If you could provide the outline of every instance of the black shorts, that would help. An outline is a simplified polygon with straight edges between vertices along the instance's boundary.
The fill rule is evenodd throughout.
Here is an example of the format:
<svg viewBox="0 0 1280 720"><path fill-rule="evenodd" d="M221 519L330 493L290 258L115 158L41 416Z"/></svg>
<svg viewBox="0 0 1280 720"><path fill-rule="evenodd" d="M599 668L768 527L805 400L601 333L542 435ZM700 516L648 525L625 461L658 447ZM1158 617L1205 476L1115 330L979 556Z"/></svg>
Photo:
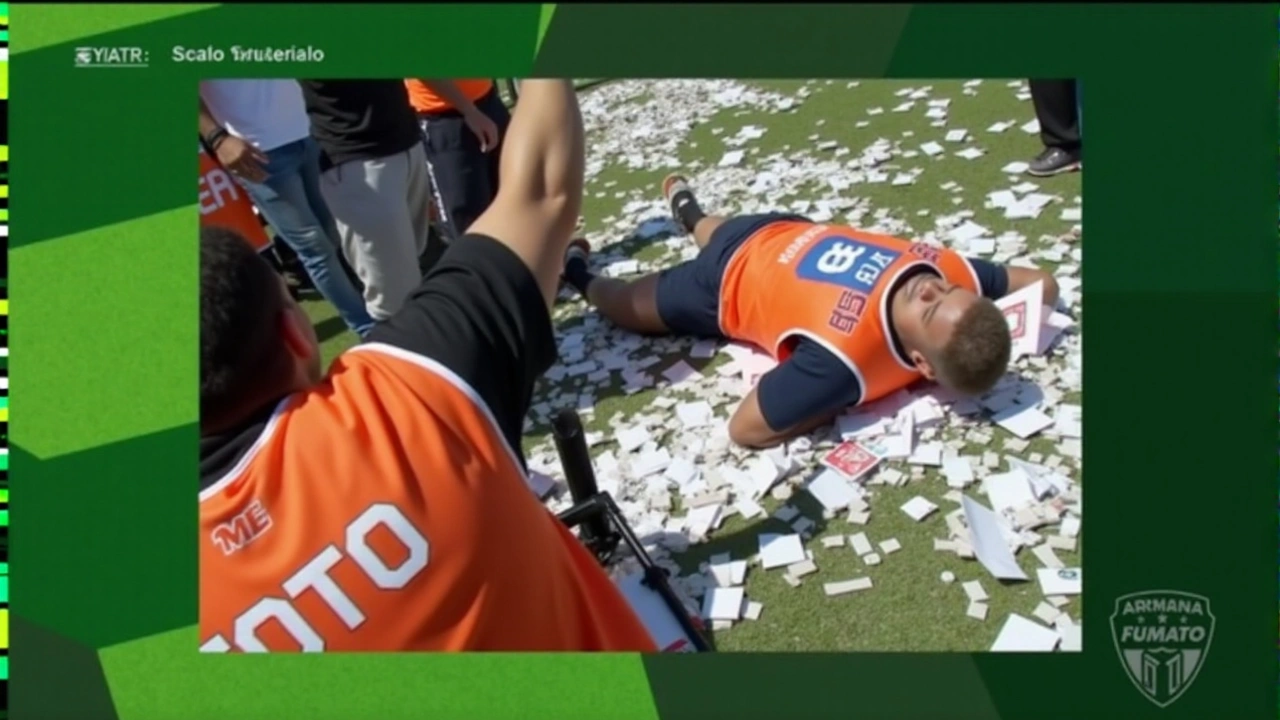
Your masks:
<svg viewBox="0 0 1280 720"><path fill-rule="evenodd" d="M657 283L656 298L659 316L668 329L677 334L716 338L723 337L719 322L720 290L724 273L736 250L761 228L776 222L792 221L811 222L808 218L799 215L780 213L769 213L737 216L726 220L713 232L708 243L694 259L660 272Z"/></svg>

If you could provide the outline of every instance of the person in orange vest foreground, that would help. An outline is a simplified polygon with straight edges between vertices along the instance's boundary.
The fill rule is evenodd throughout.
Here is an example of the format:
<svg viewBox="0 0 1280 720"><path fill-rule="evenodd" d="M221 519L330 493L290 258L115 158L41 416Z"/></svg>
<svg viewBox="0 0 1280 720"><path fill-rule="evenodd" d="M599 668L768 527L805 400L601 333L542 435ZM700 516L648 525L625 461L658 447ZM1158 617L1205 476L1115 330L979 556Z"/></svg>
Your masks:
<svg viewBox="0 0 1280 720"><path fill-rule="evenodd" d="M768 448L823 425L850 406L877 400L923 377L972 396L988 391L1007 370L1012 349L1008 322L992 301L1042 279L1045 304L1055 304L1058 290L1053 276L1039 270L1000 266L940 248L785 214L746 215L730 218L704 215L685 179L675 174L663 181L664 194L678 223L692 235L701 252L693 260L630 282L591 274L586 241L575 240L566 255L564 279L614 324L639 333L672 333L746 341L772 354L781 363L761 377L729 420L731 440L746 447Z"/></svg>
<svg viewBox="0 0 1280 720"><path fill-rule="evenodd" d="M266 252L271 246L271 240L262 225L246 192L219 163L210 156L201 144L199 150L199 191L198 200L201 227L224 227L235 231L259 253Z"/></svg>
<svg viewBox="0 0 1280 720"><path fill-rule="evenodd" d="M199 494L199 645L206 652L372 651L656 651L647 629L590 551L537 499L529 487L520 436L535 383L557 356L549 310L558 292L563 259L581 207L584 177L583 121L570 80L528 80L502 159L503 189L461 242L451 245L402 307L322 373L315 330L278 275L234 232L212 227L201 231L201 482Z"/></svg>
<svg viewBox="0 0 1280 720"><path fill-rule="evenodd" d="M464 233L492 201L499 187L500 147L510 121L510 115L492 79L405 79L410 102L417 114L422 132L437 212L446 240L451 242Z"/></svg>

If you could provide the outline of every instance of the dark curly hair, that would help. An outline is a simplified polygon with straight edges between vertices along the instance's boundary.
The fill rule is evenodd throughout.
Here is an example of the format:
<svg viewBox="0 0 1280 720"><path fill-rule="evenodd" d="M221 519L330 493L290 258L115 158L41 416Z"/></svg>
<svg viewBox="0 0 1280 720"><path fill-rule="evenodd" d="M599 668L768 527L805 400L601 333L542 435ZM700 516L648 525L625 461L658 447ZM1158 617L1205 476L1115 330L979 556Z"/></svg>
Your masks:
<svg viewBox="0 0 1280 720"><path fill-rule="evenodd" d="M279 331L279 318L286 305L286 293L277 272L238 232L224 227L202 226L200 232L200 403L202 428L216 430L275 399L291 371L291 362Z"/></svg>

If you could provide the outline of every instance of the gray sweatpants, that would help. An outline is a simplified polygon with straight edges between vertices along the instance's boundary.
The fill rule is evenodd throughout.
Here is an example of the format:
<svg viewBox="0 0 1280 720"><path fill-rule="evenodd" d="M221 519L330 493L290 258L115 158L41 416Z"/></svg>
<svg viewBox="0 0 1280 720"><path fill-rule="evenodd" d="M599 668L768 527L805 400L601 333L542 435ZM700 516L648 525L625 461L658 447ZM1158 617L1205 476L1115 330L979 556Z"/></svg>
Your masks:
<svg viewBox="0 0 1280 720"><path fill-rule="evenodd" d="M387 319L398 310L422 279L419 258L428 246L430 186L423 147L417 142L409 150L379 159L346 162L321 174L322 194L335 220L343 253L364 286L364 299L369 316L378 321Z"/></svg>

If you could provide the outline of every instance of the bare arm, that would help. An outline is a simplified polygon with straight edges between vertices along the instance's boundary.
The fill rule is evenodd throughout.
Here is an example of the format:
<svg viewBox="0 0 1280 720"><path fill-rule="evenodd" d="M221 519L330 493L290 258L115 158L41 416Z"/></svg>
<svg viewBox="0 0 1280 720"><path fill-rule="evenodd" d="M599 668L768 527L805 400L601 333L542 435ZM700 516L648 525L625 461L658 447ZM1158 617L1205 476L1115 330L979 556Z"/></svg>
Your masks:
<svg viewBox="0 0 1280 720"><path fill-rule="evenodd" d="M490 236L509 247L526 265L535 276L548 307L552 306L558 292L565 251L581 211L585 162L582 118L571 80L547 79L529 79L522 83L521 96L504 139L499 169L501 180L497 197L467 231Z"/></svg>
<svg viewBox="0 0 1280 720"><path fill-rule="evenodd" d="M1059 293L1058 285L1053 275L1042 270L1010 266L1006 268L1008 273L1008 293L1013 293L1030 286L1039 281L1043 282L1043 303L1051 308L1056 305Z"/></svg>
<svg viewBox="0 0 1280 720"><path fill-rule="evenodd" d="M768 449L794 438L808 433L815 429L831 422L838 413L834 412L813 418L781 431L775 431L770 428L765 420L759 402L757 391L754 387L745 397L729 421L729 433L731 440L741 446L757 449Z"/></svg>
<svg viewBox="0 0 1280 720"><path fill-rule="evenodd" d="M223 133L221 137L215 138L211 148L217 159L228 170L246 180L253 182L260 182L266 179L267 175L265 168L268 162L266 155L250 144L235 135ZM214 132L223 129L213 116L203 99L199 98L199 137L207 140Z"/></svg>
<svg viewBox="0 0 1280 720"><path fill-rule="evenodd" d="M221 127L215 119L202 98L199 98L199 133L202 138L206 138Z"/></svg>

